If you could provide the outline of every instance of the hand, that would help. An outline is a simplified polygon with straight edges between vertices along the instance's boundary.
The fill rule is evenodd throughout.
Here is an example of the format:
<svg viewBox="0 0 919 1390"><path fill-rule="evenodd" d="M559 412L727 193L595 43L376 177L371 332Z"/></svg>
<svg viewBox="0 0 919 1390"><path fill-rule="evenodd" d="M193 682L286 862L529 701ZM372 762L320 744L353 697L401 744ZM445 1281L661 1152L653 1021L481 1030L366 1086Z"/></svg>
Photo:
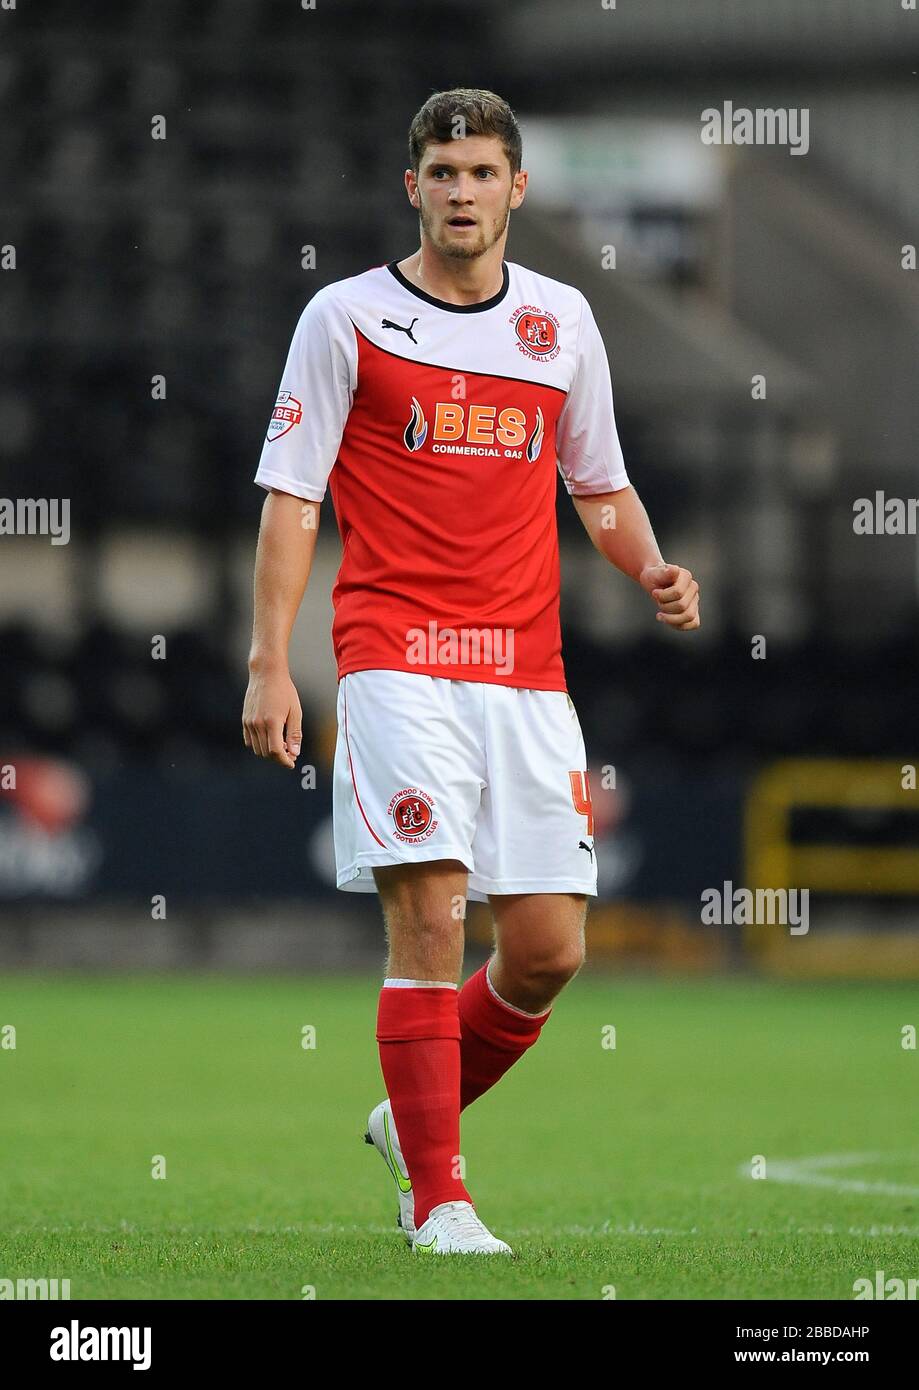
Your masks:
<svg viewBox="0 0 919 1390"><path fill-rule="evenodd" d="M268 758L288 768L295 768L302 741L302 711L297 693L287 670L276 669L268 672L252 671L245 699L242 719L244 744L258 756Z"/></svg>
<svg viewBox="0 0 919 1390"><path fill-rule="evenodd" d="M699 584L692 576L690 571L673 564L660 564L646 567L639 576L640 584L658 604L657 620L680 630L690 630L700 627L699 606Z"/></svg>

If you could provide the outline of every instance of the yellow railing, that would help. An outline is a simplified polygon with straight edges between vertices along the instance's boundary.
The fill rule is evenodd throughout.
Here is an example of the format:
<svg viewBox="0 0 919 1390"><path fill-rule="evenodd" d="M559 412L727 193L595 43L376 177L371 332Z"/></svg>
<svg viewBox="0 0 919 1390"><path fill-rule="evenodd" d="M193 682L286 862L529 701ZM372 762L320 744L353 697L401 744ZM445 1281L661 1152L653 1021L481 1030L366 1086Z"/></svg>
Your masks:
<svg viewBox="0 0 919 1390"><path fill-rule="evenodd" d="M919 790L904 785L919 761L785 760L768 767L755 778L747 797L744 829L745 887L806 889L815 894L860 896L919 896ZM793 812L808 808L892 810L916 815L915 847L818 844L792 841L791 826ZM792 962L805 968L807 953L824 949L812 937L790 942L786 935L752 925L744 930L749 951L789 969ZM857 942L848 936L845 949L858 968L872 951L881 956L883 943L875 933L862 932ZM915 949L919 953L919 931L914 931ZM897 941L909 940L900 931Z"/></svg>

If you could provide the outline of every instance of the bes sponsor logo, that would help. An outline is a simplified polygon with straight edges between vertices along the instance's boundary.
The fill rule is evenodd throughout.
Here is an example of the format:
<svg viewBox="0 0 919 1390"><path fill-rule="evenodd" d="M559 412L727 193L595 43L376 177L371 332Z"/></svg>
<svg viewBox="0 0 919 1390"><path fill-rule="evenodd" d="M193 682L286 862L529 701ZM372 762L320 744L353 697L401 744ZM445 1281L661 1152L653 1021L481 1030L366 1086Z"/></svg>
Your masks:
<svg viewBox="0 0 919 1390"><path fill-rule="evenodd" d="M510 317L509 322L515 329L518 350L530 359L537 361L553 361L560 352L559 325L557 317L549 311L544 311L536 306L527 304L518 307Z"/></svg>
<svg viewBox="0 0 919 1390"><path fill-rule="evenodd" d="M542 409L538 405L531 419L522 407L506 407L499 410L496 406L454 402L434 402L432 421L427 416L417 397L411 399L411 411L403 433L404 446L411 452L416 452L429 442L432 453L525 459L533 464L541 453L545 433L545 424Z"/></svg>
<svg viewBox="0 0 919 1390"><path fill-rule="evenodd" d="M420 788L410 787L401 790L394 795L389 804L388 813L393 820L395 837L405 843L416 843L429 839L440 824L433 813L434 799Z"/></svg>
<svg viewBox="0 0 919 1390"><path fill-rule="evenodd" d="M302 406L300 401L293 397L289 391L283 390L279 394L268 426L267 437L268 442L274 442L285 434L302 420Z"/></svg>

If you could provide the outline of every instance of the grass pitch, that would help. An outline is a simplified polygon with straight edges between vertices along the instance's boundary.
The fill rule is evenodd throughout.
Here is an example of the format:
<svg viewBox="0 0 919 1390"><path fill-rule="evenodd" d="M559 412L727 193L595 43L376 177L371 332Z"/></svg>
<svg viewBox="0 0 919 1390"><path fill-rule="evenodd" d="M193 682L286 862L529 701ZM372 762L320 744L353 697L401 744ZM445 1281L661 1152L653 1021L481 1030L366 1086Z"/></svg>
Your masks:
<svg viewBox="0 0 919 1390"><path fill-rule="evenodd" d="M462 1117L468 1187L486 1224L515 1248L515 1259L413 1256L395 1228L395 1189L378 1154L361 1141L369 1111L383 1094L374 1034L378 980L317 977L8 977L0 983L0 1028L15 1026L15 1048L0 1045L0 1278L69 1278L72 1299L292 1299L476 1299L628 1299L851 1299L856 1278L919 1276L919 1052L902 1047L904 1025L919 1025L914 986L623 979L584 973L566 989L537 1046ZM756 1155L765 1158L765 1179L751 1177ZM315 1048L302 1047L304 1026L315 1028Z"/></svg>

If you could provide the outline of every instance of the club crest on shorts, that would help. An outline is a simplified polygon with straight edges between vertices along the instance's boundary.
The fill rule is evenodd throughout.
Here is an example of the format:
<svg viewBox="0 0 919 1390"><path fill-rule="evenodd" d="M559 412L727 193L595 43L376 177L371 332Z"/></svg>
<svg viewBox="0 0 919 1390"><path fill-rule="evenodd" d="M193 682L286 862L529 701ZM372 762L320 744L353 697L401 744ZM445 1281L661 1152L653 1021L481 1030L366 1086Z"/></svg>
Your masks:
<svg viewBox="0 0 919 1390"><path fill-rule="evenodd" d="M515 328L518 349L533 360L542 361L550 361L557 357L560 349L557 317L550 312L541 310L535 305L522 305L515 310L509 321Z"/></svg>
<svg viewBox="0 0 919 1390"><path fill-rule="evenodd" d="M410 787L401 790L390 800L388 814L392 817L395 837L406 843L414 843L425 840L431 836L440 824L433 814L433 798L419 788Z"/></svg>
<svg viewBox="0 0 919 1390"><path fill-rule="evenodd" d="M269 424L267 434L267 442L272 442L279 438L301 421L302 417L302 409L301 402L292 396L289 391L281 390L278 396Z"/></svg>

